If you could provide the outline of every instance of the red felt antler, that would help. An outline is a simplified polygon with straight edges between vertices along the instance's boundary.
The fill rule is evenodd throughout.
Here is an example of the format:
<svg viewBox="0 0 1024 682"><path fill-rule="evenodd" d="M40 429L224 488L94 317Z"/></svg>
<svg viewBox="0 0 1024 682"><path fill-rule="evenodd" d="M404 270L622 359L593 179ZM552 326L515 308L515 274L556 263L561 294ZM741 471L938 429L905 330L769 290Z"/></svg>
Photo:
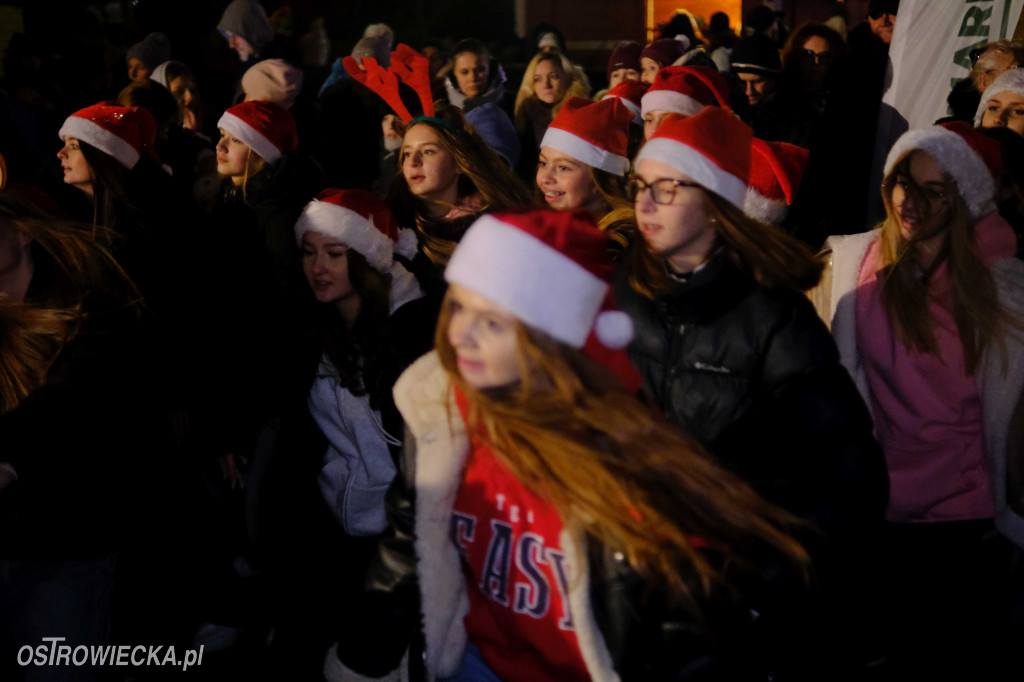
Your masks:
<svg viewBox="0 0 1024 682"><path fill-rule="evenodd" d="M343 65L351 77L379 95L405 123L410 122L413 118L402 101L399 92L399 80L396 74L381 67L374 58L366 57L362 59L364 71L360 69L358 64L352 56L346 56L343 60Z"/></svg>
<svg viewBox="0 0 1024 682"><path fill-rule="evenodd" d="M414 89L419 97L424 115L433 117L435 112L430 84L428 59L406 44L399 44L396 50L392 52L389 72L393 73L402 81Z"/></svg>

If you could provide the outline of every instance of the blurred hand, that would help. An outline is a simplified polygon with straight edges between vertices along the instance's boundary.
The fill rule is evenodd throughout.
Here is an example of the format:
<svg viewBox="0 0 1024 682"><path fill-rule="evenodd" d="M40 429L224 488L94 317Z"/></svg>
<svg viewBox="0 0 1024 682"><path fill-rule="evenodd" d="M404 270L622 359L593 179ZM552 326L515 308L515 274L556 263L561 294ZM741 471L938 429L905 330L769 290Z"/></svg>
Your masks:
<svg viewBox="0 0 1024 682"><path fill-rule="evenodd" d="M231 489L244 489L245 485L243 472L239 467L239 463L244 469L248 464L248 460L243 457L236 458L233 453L226 453L220 456L220 464L224 480L230 484Z"/></svg>

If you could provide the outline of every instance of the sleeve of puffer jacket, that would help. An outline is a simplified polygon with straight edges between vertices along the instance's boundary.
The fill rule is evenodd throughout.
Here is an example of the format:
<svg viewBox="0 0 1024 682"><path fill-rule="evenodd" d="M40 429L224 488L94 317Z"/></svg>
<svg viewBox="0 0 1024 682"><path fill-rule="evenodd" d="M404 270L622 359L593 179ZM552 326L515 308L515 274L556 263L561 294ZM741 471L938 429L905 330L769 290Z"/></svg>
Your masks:
<svg viewBox="0 0 1024 682"><path fill-rule="evenodd" d="M344 618L337 648L337 657L345 667L363 676L374 678L384 676L398 667L418 631L420 607L419 590L416 573L417 563L414 546L415 508L415 439L407 432L400 469L386 495L386 510L388 525L368 570L366 584L370 607L363 613Z"/></svg>

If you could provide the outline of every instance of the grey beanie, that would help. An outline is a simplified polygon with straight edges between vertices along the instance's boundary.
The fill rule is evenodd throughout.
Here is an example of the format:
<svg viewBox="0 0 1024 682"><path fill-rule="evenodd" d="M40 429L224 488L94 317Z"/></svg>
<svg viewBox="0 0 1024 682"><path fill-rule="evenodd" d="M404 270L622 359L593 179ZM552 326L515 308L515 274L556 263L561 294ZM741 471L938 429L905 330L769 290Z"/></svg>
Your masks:
<svg viewBox="0 0 1024 682"><path fill-rule="evenodd" d="M161 64L169 60L171 49L170 42L166 35L158 32L151 32L141 41L133 45L126 53L126 61L129 62L133 59L137 59L143 63L149 71L153 71Z"/></svg>

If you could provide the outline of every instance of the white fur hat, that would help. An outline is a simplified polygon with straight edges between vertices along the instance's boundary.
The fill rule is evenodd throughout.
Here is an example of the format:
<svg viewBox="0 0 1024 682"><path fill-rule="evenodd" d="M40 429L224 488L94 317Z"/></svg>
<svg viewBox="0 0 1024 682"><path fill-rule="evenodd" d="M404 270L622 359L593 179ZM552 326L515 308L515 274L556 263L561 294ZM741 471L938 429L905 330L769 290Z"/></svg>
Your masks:
<svg viewBox="0 0 1024 682"><path fill-rule="evenodd" d="M980 103L974 121L975 127L981 127L982 118L988 102L992 97L999 93L1008 91L1024 97L1024 69L1015 68L1006 71L994 80L990 86L985 90L981 97Z"/></svg>

